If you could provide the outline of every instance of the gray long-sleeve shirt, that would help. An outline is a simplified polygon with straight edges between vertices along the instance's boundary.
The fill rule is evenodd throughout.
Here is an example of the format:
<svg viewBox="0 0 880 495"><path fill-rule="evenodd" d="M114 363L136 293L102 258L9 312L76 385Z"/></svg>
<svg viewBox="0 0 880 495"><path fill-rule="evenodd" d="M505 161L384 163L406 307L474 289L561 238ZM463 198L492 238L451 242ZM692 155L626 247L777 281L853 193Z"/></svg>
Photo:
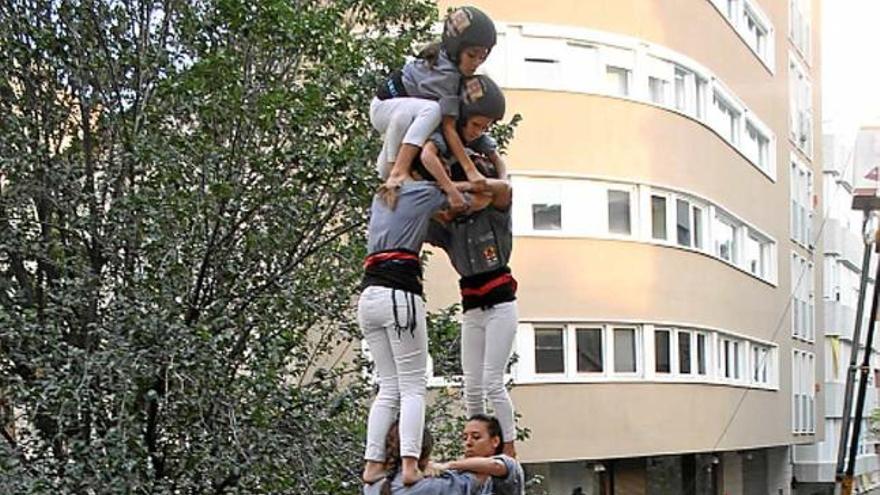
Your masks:
<svg viewBox="0 0 880 495"><path fill-rule="evenodd" d="M418 253L426 236L429 222L433 213L447 205L446 195L433 182L423 181L409 181L402 184L399 190L396 208L392 210L376 195L373 200L368 231L368 254L394 249L403 249Z"/></svg>
<svg viewBox="0 0 880 495"><path fill-rule="evenodd" d="M402 81L408 96L412 97L429 99L438 101L443 116L451 116L457 118L459 114L461 74L457 65L448 57L445 50L441 50L436 61L432 66L428 60L422 59L416 59L406 63L402 70Z"/></svg>

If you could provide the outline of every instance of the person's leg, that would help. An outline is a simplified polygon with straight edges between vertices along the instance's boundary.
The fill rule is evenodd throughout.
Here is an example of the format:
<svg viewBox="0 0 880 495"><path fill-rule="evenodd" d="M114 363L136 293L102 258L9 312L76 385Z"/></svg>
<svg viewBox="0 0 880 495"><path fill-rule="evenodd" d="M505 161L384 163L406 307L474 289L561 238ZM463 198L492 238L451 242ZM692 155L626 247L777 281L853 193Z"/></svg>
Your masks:
<svg viewBox="0 0 880 495"><path fill-rule="evenodd" d="M415 328L390 328L388 334L397 369L400 394L400 452L403 462L401 470L404 484L412 484L422 477L416 464L420 454L425 418L426 371L428 351L424 303L421 297L404 291L393 291L400 325L406 327L409 321L414 320Z"/></svg>
<svg viewBox="0 0 880 495"><path fill-rule="evenodd" d="M462 323L460 356L464 382L464 391L466 411L469 417L475 414L485 413L485 392L483 384L485 345L486 347L486 333L485 328L486 312L478 307L467 311L463 314Z"/></svg>
<svg viewBox="0 0 880 495"><path fill-rule="evenodd" d="M379 386L379 390L371 406L367 423L367 439L364 457L366 461L363 476L364 482L372 482L384 475L385 451L386 446L385 442L388 430L398 414L400 399L397 372L393 354L387 331L388 326L394 324L391 308L390 289L379 287L367 287L361 295L358 307L358 319L371 356L374 362Z"/></svg>
<svg viewBox="0 0 880 495"><path fill-rule="evenodd" d="M505 443L505 453L515 454L514 444L516 435L513 404L504 383L504 375L512 350L515 338L518 321L516 301L498 304L487 311L488 315L485 326L486 350L484 369L484 378L487 398L491 402L494 412L500 423Z"/></svg>
<svg viewBox="0 0 880 495"><path fill-rule="evenodd" d="M403 132L397 148L389 148L386 158L395 160L385 184L392 188L398 185L409 176L413 161L418 155L422 147L432 133L436 131L441 120L441 115L439 105L436 101L412 98L406 98L407 102L401 106L400 115L392 119L393 122L399 118L401 122L394 122L389 126L389 130L393 127L395 133ZM388 144L394 142L387 139Z"/></svg>

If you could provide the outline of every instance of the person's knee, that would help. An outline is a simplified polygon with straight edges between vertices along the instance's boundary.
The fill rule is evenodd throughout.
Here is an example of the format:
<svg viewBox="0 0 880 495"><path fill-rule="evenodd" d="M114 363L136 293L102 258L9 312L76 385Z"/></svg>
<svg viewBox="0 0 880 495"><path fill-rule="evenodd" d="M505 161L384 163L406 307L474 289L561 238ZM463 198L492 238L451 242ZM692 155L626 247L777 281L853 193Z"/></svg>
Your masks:
<svg viewBox="0 0 880 495"><path fill-rule="evenodd" d="M399 133L408 128L412 123L415 117L413 114L403 111L399 111L392 114L389 122L387 134L393 134L395 131Z"/></svg>
<svg viewBox="0 0 880 495"><path fill-rule="evenodd" d="M486 396L493 398L503 398L507 397L507 391L505 385L502 381L492 381L486 384Z"/></svg>
<svg viewBox="0 0 880 495"><path fill-rule="evenodd" d="M379 389L377 394L377 398L384 400L400 401L400 388L397 379L387 379L379 380Z"/></svg>
<svg viewBox="0 0 880 495"><path fill-rule="evenodd" d="M430 102L431 104L423 106L419 113L419 119L425 122L429 123L433 123L433 127L437 128L442 120L442 116L439 104L435 102Z"/></svg>
<svg viewBox="0 0 880 495"><path fill-rule="evenodd" d="M424 396L426 392L427 380L423 372L418 376L402 376L399 381L399 387L401 396L409 397L410 396Z"/></svg>

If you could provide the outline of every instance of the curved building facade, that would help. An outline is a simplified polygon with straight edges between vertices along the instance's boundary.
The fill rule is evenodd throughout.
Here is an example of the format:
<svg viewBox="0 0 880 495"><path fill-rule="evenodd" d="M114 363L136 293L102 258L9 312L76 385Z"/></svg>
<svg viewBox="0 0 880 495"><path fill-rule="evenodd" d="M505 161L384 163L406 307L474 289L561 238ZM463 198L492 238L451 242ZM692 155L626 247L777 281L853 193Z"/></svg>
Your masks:
<svg viewBox="0 0 880 495"><path fill-rule="evenodd" d="M506 157L514 189L514 251L511 266L519 284L519 325L512 373L514 402L532 436L518 448L529 475L541 475L547 493L569 494L579 486L584 493L791 493L793 444L811 444L822 437L822 365L821 307L815 302L814 287L821 287L821 269L813 268L817 229L813 211L821 201L820 166L815 156L819 102L818 11L798 1L738 0L550 0L539 2L486 0L472 2L495 19L500 39L483 69L505 89L509 112L523 115ZM442 307L457 301L455 277L444 256L434 256L425 277L431 306ZM441 1L441 11L456 4Z"/></svg>

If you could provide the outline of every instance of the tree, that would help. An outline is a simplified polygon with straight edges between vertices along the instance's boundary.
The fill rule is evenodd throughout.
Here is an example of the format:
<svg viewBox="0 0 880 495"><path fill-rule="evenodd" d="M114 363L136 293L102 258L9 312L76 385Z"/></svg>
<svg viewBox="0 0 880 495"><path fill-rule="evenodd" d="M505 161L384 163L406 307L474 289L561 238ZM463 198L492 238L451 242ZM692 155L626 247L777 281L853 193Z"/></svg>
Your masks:
<svg viewBox="0 0 880 495"><path fill-rule="evenodd" d="M6 493L357 493L367 388L359 359L328 362L356 336L350 305L360 273L366 207L375 182L372 163L379 147L365 114L377 80L427 35L437 9L426 0L205 0L200 2L128 0L9 0L0 4L0 337L0 410L5 418L0 453L0 484Z"/></svg>

